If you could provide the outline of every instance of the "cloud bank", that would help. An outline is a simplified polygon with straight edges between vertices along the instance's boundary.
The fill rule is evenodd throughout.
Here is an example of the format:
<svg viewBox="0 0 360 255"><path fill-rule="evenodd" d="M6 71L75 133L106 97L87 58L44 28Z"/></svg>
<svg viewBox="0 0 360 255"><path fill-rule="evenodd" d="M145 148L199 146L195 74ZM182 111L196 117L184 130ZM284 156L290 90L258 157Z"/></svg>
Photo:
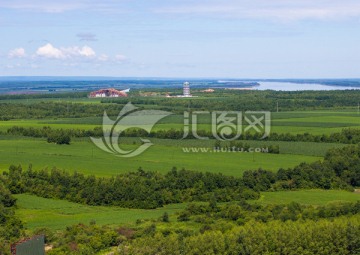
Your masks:
<svg viewBox="0 0 360 255"><path fill-rule="evenodd" d="M25 49L21 47L10 50L7 54L8 59L12 63L7 65L7 68L11 68L20 67L22 62L24 64L30 60L32 62L36 61L37 65L43 63L43 64L50 63L49 60L54 64L59 64L65 66L75 66L83 63L99 65L106 64L120 64L129 63L129 59L125 55L119 54L115 54L111 56L104 54L97 54L94 49L86 45L82 46L60 47L55 47L50 42L44 45L37 48L33 54L27 54Z"/></svg>
<svg viewBox="0 0 360 255"><path fill-rule="evenodd" d="M36 56L41 57L52 59L67 59L79 57L80 58L91 58L96 56L95 52L91 47L87 46L80 47L76 46L66 48L62 47L63 48L57 48L52 45L52 44L48 43L47 44L43 46L38 48L36 52Z"/></svg>

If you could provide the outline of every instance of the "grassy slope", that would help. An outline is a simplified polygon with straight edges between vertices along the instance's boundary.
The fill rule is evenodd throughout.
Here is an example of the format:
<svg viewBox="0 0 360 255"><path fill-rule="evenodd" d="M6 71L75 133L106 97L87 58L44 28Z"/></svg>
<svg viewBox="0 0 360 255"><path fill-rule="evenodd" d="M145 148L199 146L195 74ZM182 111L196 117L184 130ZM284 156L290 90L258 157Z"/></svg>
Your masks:
<svg viewBox="0 0 360 255"><path fill-rule="evenodd" d="M47 199L25 194L19 194L21 195L16 195L18 208L15 213L25 222L27 228L34 229L46 226L51 229L62 229L70 225L80 223L88 224L90 221L95 220L97 224L101 225L110 224L127 225L135 224L136 219L145 219L158 218L165 212L172 214L185 208L185 204L174 204L165 206L165 207L152 210L130 209L116 207L90 206L78 204L62 200Z"/></svg>

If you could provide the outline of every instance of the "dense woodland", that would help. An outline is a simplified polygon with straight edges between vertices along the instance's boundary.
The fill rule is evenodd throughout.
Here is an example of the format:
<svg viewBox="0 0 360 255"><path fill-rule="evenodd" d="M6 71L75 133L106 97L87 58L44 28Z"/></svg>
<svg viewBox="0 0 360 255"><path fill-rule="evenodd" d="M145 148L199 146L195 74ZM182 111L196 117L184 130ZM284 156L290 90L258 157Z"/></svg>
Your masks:
<svg viewBox="0 0 360 255"><path fill-rule="evenodd" d="M334 109L351 108L356 112L359 101L360 94L360 90L328 91L296 91L292 92L272 91L247 91L225 90L218 90L217 92L209 94L200 94L206 98L199 99L185 99L157 97L139 97L138 92L134 92L127 98L103 99L103 104L87 104L71 102L72 99L83 98L87 97L86 93L55 94L37 95L6 95L0 96L0 115L2 120L19 119L62 118L91 117L102 116L105 109L109 116L117 116L122 107L127 103L131 102L141 108L146 108L163 110L181 114L185 111L201 110L212 111L216 110L220 111L235 110L240 111L253 110L251 111L263 110L276 112L278 103L280 111L306 110L323 109L330 108ZM41 100L47 97L50 98L59 98L58 102L54 99L50 101ZM25 101L34 99L38 99L30 104ZM16 102L16 99L22 99L22 102ZM69 102L62 101L59 99L69 100Z"/></svg>
<svg viewBox="0 0 360 255"><path fill-rule="evenodd" d="M204 233L190 234L184 237L182 234L174 233L167 234L157 233L136 239L132 242L121 245L119 254L184 254L188 255L213 254L256 254L260 255L265 254L290 254L294 255L301 254L321 255L336 254L359 254L360 250L360 242L359 235L360 231L359 218L354 218L346 219L342 218L331 221L327 220L294 222L282 222L276 221L265 224L251 221L243 226L234 227L229 230L224 230L218 229L205 231Z"/></svg>
<svg viewBox="0 0 360 255"><path fill-rule="evenodd" d="M332 91L294 91L290 92L284 91L255 91L217 90L216 92L206 95L204 93L198 94L195 92L192 94L206 97L208 98L199 100L193 99L187 100L172 98L154 98L134 97L130 98L131 102L136 105L142 105L155 106L160 109L170 111L177 113L181 113L185 110L201 110L212 111L216 110L220 111L235 110L245 111L250 110L255 111L259 110L276 111L278 103L280 111L304 110L349 107L357 108L359 101L360 91L356 90ZM118 99L103 99L103 103L114 103L123 104L127 103L129 99L120 98Z"/></svg>
<svg viewBox="0 0 360 255"><path fill-rule="evenodd" d="M227 201L245 199L253 199L258 198L259 194L247 188L243 183L242 179L218 174L173 169L165 175L155 172L145 171L140 169L136 172L132 172L116 176L112 178L101 178L93 176L85 176L79 173L68 174L68 172L56 169L37 171L30 169L22 170L21 166L11 166L8 172L4 172L4 179L8 180L8 186L12 193L16 194L23 193L28 193L47 198L57 198L90 205L113 205L131 208L141 208L148 209L160 207L166 204L193 201L207 201L214 197L219 201Z"/></svg>

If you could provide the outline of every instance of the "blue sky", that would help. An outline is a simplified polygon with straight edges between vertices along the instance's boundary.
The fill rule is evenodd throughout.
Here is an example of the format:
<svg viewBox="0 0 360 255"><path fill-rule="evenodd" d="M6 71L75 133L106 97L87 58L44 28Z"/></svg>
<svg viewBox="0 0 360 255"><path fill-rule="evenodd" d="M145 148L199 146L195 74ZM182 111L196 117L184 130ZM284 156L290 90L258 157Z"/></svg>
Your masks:
<svg viewBox="0 0 360 255"><path fill-rule="evenodd" d="M23 75L88 76L146 77L200 77L255 78L360 78L360 1L356 0L182 0L161 1L157 0L139 1L121 0L115 1L65 0L59 1L31 0L0 0L0 76Z"/></svg>

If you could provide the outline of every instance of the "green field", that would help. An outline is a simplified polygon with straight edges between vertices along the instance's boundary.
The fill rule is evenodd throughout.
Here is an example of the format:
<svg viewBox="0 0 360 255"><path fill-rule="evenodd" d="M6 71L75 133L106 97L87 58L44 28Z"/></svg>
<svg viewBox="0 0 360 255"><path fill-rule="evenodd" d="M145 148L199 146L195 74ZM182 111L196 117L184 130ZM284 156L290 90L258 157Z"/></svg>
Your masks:
<svg viewBox="0 0 360 255"><path fill-rule="evenodd" d="M99 149L88 139L81 141L75 141L70 145L61 145L49 144L43 139L22 139L16 138L12 139L0 140L0 167L4 170L8 168L10 164L21 165L26 168L31 163L34 169L50 168L55 167L62 169L100 176L109 176L131 171L135 171L140 167L146 170L158 171L164 173L169 171L174 167L180 169L184 168L188 170L205 171L217 173L222 173L226 175L241 176L245 170L255 170L259 168L276 171L280 168L286 168L293 167L302 162L313 162L321 159L321 157L291 154L250 153L218 152L189 152L185 153L180 145L168 145L156 144L140 155L132 158L124 158L115 156ZM136 148L137 145L125 145L126 149Z"/></svg>
<svg viewBox="0 0 360 255"><path fill-rule="evenodd" d="M308 155L306 156L324 156L327 150L334 148L338 148L342 147L347 146L346 144L332 143L301 142L277 141L265 141L243 140L239 140L243 145L246 144L254 148L265 148L272 145L276 145L279 146L280 153L283 154ZM205 140L195 140L191 139L187 140L181 140L161 139L151 138L151 141L155 144L169 146L174 146L189 147L193 146L202 147L207 147L212 148L215 143L215 139ZM122 138L122 142L123 141L129 144L133 143L133 141L137 141L136 138ZM229 142L222 142L220 143L223 147L229 145Z"/></svg>
<svg viewBox="0 0 360 255"><path fill-rule="evenodd" d="M271 132L282 133L299 134L308 133L318 135L339 132L345 128L360 128L360 115L352 111L340 111L336 112L328 111L303 111L301 112L286 112L272 113L271 118ZM59 128L68 129L72 128L83 129L92 129L101 126L102 122L102 117L88 117L86 118L47 119L38 120L34 119L28 120L20 120L0 121L0 131L6 132L7 129L13 126L21 126L26 127L41 128L44 126L49 126L53 128ZM154 128L154 130L165 130L170 129L183 130L183 115L172 115L161 120ZM203 115L205 116L199 116L199 122L198 129L211 131L210 120L210 116Z"/></svg>
<svg viewBox="0 0 360 255"><path fill-rule="evenodd" d="M252 202L263 204L263 205L270 204L287 204L291 202L297 202L301 204L312 205L325 205L332 202L353 202L360 201L360 193L355 192L351 192L339 190L299 190L297 191L287 191L269 192L265 192L261 193L260 199Z"/></svg>
<svg viewBox="0 0 360 255"><path fill-rule="evenodd" d="M83 205L62 200L48 199L26 194L15 195L18 208L15 213L25 222L27 228L31 230L45 226L54 230L62 229L73 224L82 223L87 224L94 219L98 225L134 225L137 219L154 219L160 217L164 212L168 212L170 215L185 208L185 204L174 204L165 206L161 208L150 210L118 208L120 207L91 206Z"/></svg>

